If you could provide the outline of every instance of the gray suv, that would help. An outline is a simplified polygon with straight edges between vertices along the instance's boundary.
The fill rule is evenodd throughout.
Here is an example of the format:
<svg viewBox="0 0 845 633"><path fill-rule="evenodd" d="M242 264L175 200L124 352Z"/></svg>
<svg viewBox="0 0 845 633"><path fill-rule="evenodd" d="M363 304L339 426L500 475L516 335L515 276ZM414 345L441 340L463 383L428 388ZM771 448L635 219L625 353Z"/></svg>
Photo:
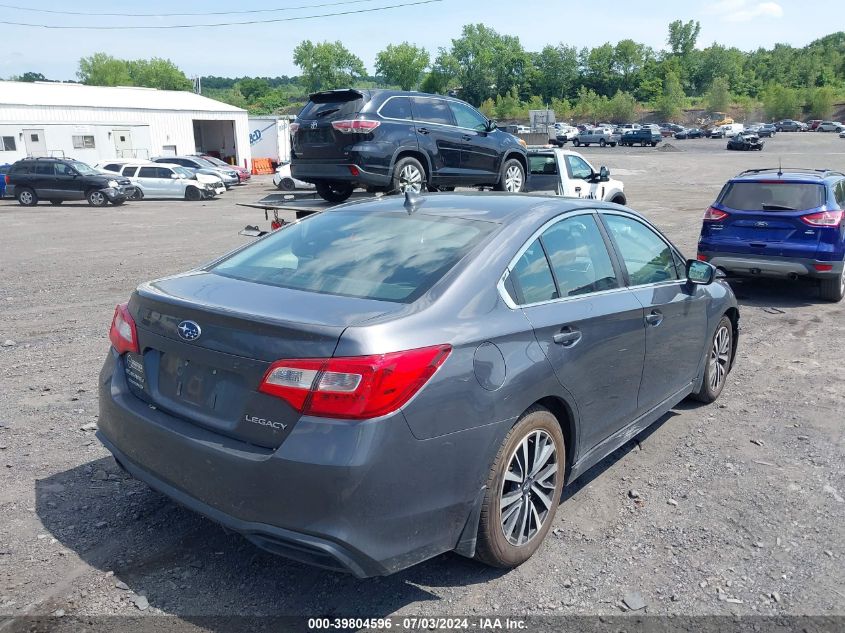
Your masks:
<svg viewBox="0 0 845 633"><path fill-rule="evenodd" d="M99 380L99 438L129 473L182 504L237 532L273 553L363 577L388 574L450 550L503 568L521 564L539 547L553 523L563 487L689 396L710 403L722 392L736 352L739 314L732 290L706 261L688 260L645 218L619 204L519 194L434 194L423 197L409 192L405 198L391 196L340 206L288 226L195 270L140 285L127 303L116 307L110 334L111 344Z"/></svg>

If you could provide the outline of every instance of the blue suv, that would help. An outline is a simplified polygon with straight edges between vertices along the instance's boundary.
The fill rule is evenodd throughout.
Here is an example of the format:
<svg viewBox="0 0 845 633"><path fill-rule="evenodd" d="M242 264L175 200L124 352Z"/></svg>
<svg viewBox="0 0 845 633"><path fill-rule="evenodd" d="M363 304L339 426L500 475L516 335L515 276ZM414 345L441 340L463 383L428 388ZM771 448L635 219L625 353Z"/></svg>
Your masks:
<svg viewBox="0 0 845 633"><path fill-rule="evenodd" d="M714 203L705 213L698 245L698 259L709 262L728 273L739 276L762 276L794 279L811 278L818 280L822 299L839 302L845 293L845 173L827 170L768 168L744 171L727 182Z"/></svg>

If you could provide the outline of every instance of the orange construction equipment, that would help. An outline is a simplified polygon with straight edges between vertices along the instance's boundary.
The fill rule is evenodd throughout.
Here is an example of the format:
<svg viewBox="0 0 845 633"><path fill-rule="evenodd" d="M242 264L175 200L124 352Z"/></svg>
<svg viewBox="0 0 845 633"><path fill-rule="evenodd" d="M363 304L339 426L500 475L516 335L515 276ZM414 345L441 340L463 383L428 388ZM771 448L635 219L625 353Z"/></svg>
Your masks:
<svg viewBox="0 0 845 633"><path fill-rule="evenodd" d="M273 173L273 169L272 164L270 159L253 159L252 166L252 175L267 175Z"/></svg>

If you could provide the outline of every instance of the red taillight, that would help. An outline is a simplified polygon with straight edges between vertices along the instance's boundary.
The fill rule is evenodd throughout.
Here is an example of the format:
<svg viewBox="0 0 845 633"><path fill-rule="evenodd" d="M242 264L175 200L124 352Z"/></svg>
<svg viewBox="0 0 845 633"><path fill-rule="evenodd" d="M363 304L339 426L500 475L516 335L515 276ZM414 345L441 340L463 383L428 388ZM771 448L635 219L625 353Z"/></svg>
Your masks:
<svg viewBox="0 0 845 633"><path fill-rule="evenodd" d="M7 173L4 177L5 184L8 185L10 184L10 177Z"/></svg>
<svg viewBox="0 0 845 633"><path fill-rule="evenodd" d="M709 207L706 211L704 215L703 220L708 221L720 221L729 216L729 214L713 207Z"/></svg>
<svg viewBox="0 0 845 633"><path fill-rule="evenodd" d="M302 414L345 419L367 419L381 416L397 410L415 395L443 363L451 352L450 344L378 355L321 359L280 360L272 365L263 378L259 391L282 398Z"/></svg>
<svg viewBox="0 0 845 633"><path fill-rule="evenodd" d="M295 122L290 124L289 129L291 135L295 134L298 130L300 128L300 124Z"/></svg>
<svg viewBox="0 0 845 633"><path fill-rule="evenodd" d="M358 167L354 165L350 165L349 167L349 171L351 175L357 177L360 173Z"/></svg>
<svg viewBox="0 0 845 633"><path fill-rule="evenodd" d="M700 253L698 254L697 255L697 260L702 261L707 261L708 259L709 258L705 255Z"/></svg>
<svg viewBox="0 0 845 633"><path fill-rule="evenodd" d="M365 134L370 133L380 125L379 121L356 119L353 120L341 120L332 122L333 129L345 134Z"/></svg>
<svg viewBox="0 0 845 633"><path fill-rule="evenodd" d="M802 221L812 226L831 227L838 226L842 221L844 212L840 209L835 211L824 211L800 217Z"/></svg>
<svg viewBox="0 0 845 633"><path fill-rule="evenodd" d="M814 269L819 272L829 272L833 270L833 265L831 264L814 264Z"/></svg>
<svg viewBox="0 0 845 633"><path fill-rule="evenodd" d="M123 303L116 306L109 334L110 341L116 351L120 354L127 352L139 353L137 334L135 323L128 310L128 303Z"/></svg>

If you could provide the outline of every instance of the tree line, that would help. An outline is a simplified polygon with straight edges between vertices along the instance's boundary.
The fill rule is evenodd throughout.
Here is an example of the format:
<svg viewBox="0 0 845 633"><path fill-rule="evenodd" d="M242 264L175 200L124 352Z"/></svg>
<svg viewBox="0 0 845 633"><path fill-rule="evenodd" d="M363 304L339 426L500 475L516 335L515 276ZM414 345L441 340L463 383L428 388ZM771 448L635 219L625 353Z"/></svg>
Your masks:
<svg viewBox="0 0 845 633"><path fill-rule="evenodd" d="M203 94L261 114L298 112L310 92L351 86L361 88L390 87L444 94L451 92L480 108L489 117L501 119L526 119L528 109L552 108L559 119L631 121L644 109L655 110L665 119L679 119L686 108L723 112L733 109L749 115L761 107L769 118L809 116L826 119L845 95L845 32L837 32L800 47L781 44L748 52L714 43L699 49L700 23L677 20L669 24L665 49L657 50L631 39L578 49L565 43L550 44L537 51L525 50L518 37L500 33L482 24L465 25L460 36L434 53L410 42L391 44L377 54L374 75L369 75L362 60L340 42L302 41L294 50L293 61L300 71L299 76L226 78L210 76L202 78ZM99 53L80 60L77 75L80 82L96 85L137 85L178 90L191 89L192 82L169 59L121 60Z"/></svg>

